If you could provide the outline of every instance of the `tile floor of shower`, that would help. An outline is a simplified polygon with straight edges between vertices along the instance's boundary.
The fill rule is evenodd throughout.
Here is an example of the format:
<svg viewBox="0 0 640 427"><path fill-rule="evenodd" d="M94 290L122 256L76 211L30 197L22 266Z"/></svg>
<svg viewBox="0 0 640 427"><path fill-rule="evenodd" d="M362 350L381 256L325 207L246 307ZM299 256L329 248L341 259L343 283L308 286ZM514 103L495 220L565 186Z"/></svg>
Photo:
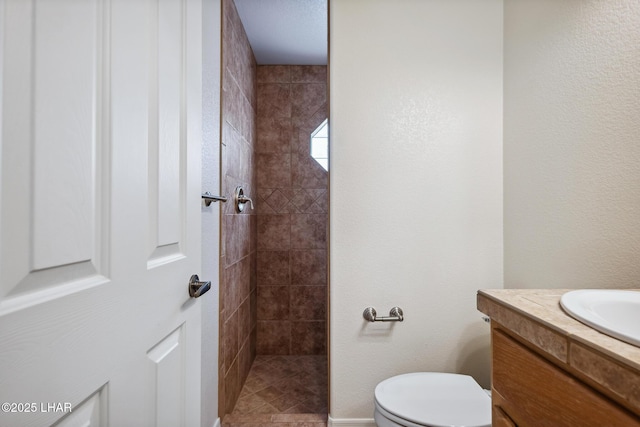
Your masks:
<svg viewBox="0 0 640 427"><path fill-rule="evenodd" d="M224 417L222 427L292 427L296 426L315 427L326 427L328 408L327 397L328 389L327 356L281 356L257 355L254 361L233 411Z"/></svg>

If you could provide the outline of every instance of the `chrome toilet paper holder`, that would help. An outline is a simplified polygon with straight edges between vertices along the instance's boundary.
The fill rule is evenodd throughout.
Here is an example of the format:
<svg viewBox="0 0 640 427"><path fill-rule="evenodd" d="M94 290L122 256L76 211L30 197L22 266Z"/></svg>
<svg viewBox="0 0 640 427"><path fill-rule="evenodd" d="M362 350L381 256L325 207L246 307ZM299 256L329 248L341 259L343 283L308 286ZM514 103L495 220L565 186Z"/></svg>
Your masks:
<svg viewBox="0 0 640 427"><path fill-rule="evenodd" d="M396 307L392 307L389 313L389 316L382 316L378 317L376 310L372 307L368 307L364 309L363 315L364 319L370 322L379 322L377 321L385 322L396 321L403 322L404 318L403 310L399 307L395 306Z"/></svg>

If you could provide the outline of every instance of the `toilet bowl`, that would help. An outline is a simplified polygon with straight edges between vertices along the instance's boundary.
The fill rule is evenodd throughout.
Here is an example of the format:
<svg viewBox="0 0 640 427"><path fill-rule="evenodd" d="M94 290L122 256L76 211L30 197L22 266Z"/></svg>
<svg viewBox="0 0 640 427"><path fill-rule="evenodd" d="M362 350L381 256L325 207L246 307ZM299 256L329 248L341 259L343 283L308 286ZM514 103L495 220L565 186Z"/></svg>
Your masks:
<svg viewBox="0 0 640 427"><path fill-rule="evenodd" d="M491 427L491 400L489 396L472 377L466 375L445 373L422 372L394 376L379 383L375 389L375 408L374 417L377 427Z"/></svg>

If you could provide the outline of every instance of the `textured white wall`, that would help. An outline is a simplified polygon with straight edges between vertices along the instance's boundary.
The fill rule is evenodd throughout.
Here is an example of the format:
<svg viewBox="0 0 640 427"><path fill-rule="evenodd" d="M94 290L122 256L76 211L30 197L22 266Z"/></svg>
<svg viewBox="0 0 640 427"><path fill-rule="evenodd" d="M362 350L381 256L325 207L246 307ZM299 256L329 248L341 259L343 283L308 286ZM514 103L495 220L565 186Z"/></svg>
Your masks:
<svg viewBox="0 0 640 427"><path fill-rule="evenodd" d="M502 53L503 5L501 0L402 0L334 0L330 6L330 129L331 133L330 268L330 382L330 415L335 420L373 418L373 390L379 381L399 373L424 370L470 373L486 387L489 381L489 332L475 308L477 288L502 288ZM367 324L362 317L364 307L371 305L383 316L396 304L405 310L406 319L404 323Z"/></svg>
<svg viewBox="0 0 640 427"><path fill-rule="evenodd" d="M202 238L202 271L199 278L212 281L212 289L200 298L202 310L202 382L201 427L211 427L216 423L218 416L218 379L219 285L219 238L220 208L219 203L214 203L209 207L202 206L201 226ZM208 191L214 194L219 194L220 188L220 41L221 11L220 0L203 0L203 74L203 102L202 181L202 193Z"/></svg>
<svg viewBox="0 0 640 427"><path fill-rule="evenodd" d="M594 0L505 0L504 131L505 287L526 288L549 288L638 287L640 279L640 3L636 0L598 1Z"/></svg>

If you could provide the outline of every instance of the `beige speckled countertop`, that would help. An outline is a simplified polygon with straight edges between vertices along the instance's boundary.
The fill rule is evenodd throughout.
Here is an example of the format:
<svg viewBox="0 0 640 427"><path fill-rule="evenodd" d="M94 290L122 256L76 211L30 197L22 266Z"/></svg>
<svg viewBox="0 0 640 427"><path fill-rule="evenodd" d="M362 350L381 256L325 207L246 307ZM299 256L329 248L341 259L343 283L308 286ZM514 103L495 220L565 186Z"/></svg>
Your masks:
<svg viewBox="0 0 640 427"><path fill-rule="evenodd" d="M640 348L626 343L599 332L585 325L566 314L560 306L560 297L571 290L547 289L496 289L478 291L477 307L494 321L523 339L540 352L545 353L547 358L554 360L591 382L607 394L624 404L635 412L640 414Z"/></svg>

